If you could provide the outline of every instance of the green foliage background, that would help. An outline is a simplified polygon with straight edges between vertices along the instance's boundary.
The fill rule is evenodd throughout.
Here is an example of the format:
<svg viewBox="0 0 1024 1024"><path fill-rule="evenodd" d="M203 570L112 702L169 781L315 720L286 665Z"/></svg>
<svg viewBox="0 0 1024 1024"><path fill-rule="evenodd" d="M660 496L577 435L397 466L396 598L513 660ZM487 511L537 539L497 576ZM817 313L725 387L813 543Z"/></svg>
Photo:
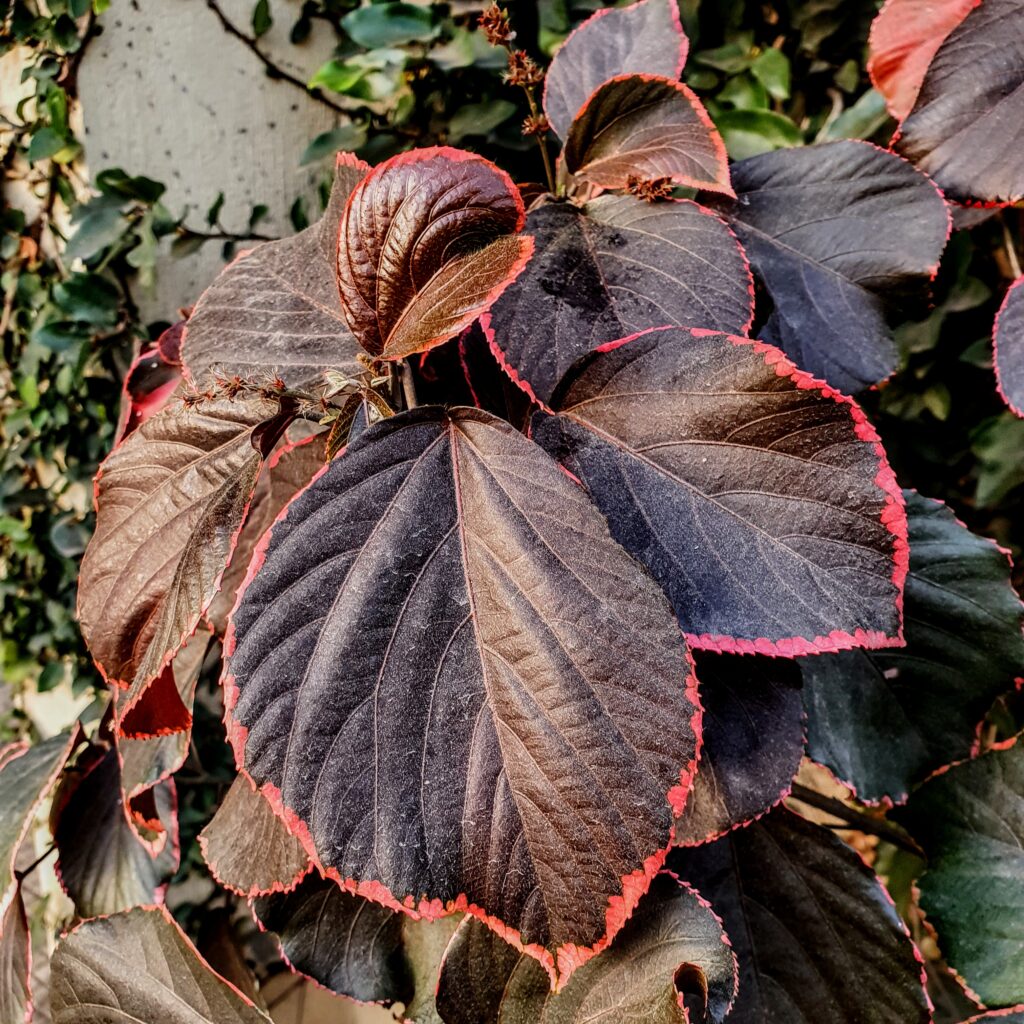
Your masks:
<svg viewBox="0 0 1024 1024"><path fill-rule="evenodd" d="M0 741L32 730L21 697L63 684L94 695L98 715L102 688L82 643L74 618L76 567L92 527L91 478L112 441L118 414L121 378L138 346L156 337L165 323L141 323L132 290L152 281L162 239L183 259L203 245L220 245L226 259L240 242L260 238L265 206L253 207L246 233L230 234L220 224L220 198L197 227L163 204L164 186L125 169L92 166L92 181L81 180L82 145L73 129L79 63L108 16L133 17L126 0L11 0L6 4L0 52L27 46L24 76L31 95L0 127L4 180L28 182L37 200L28 216L8 204L0 212L3 310L0 430L0 623L3 676L13 697L0 713ZM342 127L311 140L294 161L324 166L324 197L332 153L343 148L374 162L416 145L452 144L482 152L524 182L544 179L538 149L519 129L528 111L521 93L503 84L504 53L488 46L474 26L481 3L365 3L343 0L257 0L248 24L231 23L215 0L208 0L229 36L257 53L281 89L312 89L319 102L346 113ZM954 235L935 282L931 307L908 309L898 331L904 366L883 388L861 397L880 430L902 484L947 501L973 530L996 538L1020 557L1024 541L1024 424L1005 409L995 391L990 342L993 317L1008 283L1017 274L1024 210L967 215L981 222ZM865 73L867 32L878 7L875 0L681 0L681 11L692 45L684 79L703 98L736 160L777 147L853 136L886 145L894 127ZM539 59L551 53L572 25L604 5L594 0L518 0L509 4L520 45ZM196 727L197 747L183 779L184 871L189 866L189 823L204 820L216 796L209 786L230 777L215 718ZM336 44L333 57L305 84L274 65L259 42L274 20L287 23L296 48L325 32ZM290 210L296 230L317 216L297 199ZM1012 729L1019 714L1007 706L1003 728Z"/></svg>

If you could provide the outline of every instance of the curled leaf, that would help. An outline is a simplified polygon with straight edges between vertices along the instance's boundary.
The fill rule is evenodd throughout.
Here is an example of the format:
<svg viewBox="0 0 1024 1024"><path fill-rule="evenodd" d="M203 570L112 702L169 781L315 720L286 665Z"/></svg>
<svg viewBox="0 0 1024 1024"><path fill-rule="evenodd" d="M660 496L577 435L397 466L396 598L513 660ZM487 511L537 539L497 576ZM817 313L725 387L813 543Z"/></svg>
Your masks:
<svg viewBox="0 0 1024 1024"><path fill-rule="evenodd" d="M1009 287L996 319L994 329L994 361L998 388L1006 403L1017 416L1024 417L1024 277L1020 277Z"/></svg>

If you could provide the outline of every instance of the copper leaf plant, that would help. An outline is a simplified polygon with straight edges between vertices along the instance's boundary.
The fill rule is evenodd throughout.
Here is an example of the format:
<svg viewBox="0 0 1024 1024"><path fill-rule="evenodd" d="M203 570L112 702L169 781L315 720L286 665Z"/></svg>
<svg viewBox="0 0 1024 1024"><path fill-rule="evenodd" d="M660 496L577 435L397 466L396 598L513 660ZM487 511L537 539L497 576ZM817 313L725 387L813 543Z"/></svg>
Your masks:
<svg viewBox="0 0 1024 1024"><path fill-rule="evenodd" d="M81 566L81 626L111 698L99 730L0 753L5 880L3 953L10 977L28 979L14 850L36 806L56 784L53 819L61 879L83 921L63 939L53 960L52 1012L58 1024L115 1019L234 1022L269 1020L254 986L216 975L158 902L179 857L174 775L188 752L197 678L219 663L226 732L238 773L199 841L211 875L277 937L286 963L330 990L421 1024L612 1021L927 1024L932 1018L918 947L874 870L829 827L836 810L907 857L943 954L989 1009L1024 1002L1024 767L1019 746L985 752L979 722L1024 673L1022 610L1003 551L969 532L944 505L901 487L857 394L883 383L899 365L888 323L895 309L924 302L950 232L950 199L1019 199L1020 161L978 160L984 135L1024 93L998 99L1006 62L963 56L981 41L1009 51L1024 39L1020 4L948 5L949 36L909 55L887 4L874 39L876 79L904 121L891 151L853 140L775 151L733 163L701 100L679 80L690 49L673 1L645 0L595 14L567 39L546 70L518 48L507 11L492 5L481 20L491 44L507 48L509 85L524 88L548 183L518 186L487 159L445 146L410 150L373 167L343 153L323 220L293 237L238 254L180 323L131 369L118 443L96 475L97 528ZM1008 294L997 328L1002 387L1021 407L1024 290ZM960 125L968 85L993 111ZM861 799L858 808L829 794L824 768ZM1006 913L983 920L994 884ZM25 1013L26 982L8 996Z"/></svg>

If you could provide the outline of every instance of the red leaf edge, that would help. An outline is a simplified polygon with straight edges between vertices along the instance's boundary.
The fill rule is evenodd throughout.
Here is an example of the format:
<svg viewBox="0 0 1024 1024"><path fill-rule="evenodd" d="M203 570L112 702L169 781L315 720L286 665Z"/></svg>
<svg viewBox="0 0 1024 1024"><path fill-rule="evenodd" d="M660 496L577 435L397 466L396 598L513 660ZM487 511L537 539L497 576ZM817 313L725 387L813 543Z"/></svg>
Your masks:
<svg viewBox="0 0 1024 1024"><path fill-rule="evenodd" d="M1008 288L994 320L993 331L993 363L996 380L996 390L1006 405L1017 417L1024 418L1024 408L1018 407L1008 396L1003 389L998 360L998 344L1000 319L1007 307L1012 296L1019 287L1024 292L1024 274L1012 282ZM1024 339L1021 339L1022 348L1024 348Z"/></svg>
<svg viewBox="0 0 1024 1024"><path fill-rule="evenodd" d="M325 867L321 862L307 824L284 802L279 789L271 783L264 783L259 789L290 833L302 843L313 865L322 877L332 879L344 890L418 919L433 920L460 912L476 917L508 943L539 962L548 974L554 991L561 991L576 969L607 948L624 925L662 867L674 844L675 824L670 825L667 845L646 858L641 868L621 877L622 894L610 897L606 910L606 932L598 942L586 948L569 942L557 948L557 960L543 945L523 943L520 932L461 895L450 901L416 899L411 895L400 900L379 882L343 878L336 869ZM240 693L227 667L237 644L234 615L247 588L264 563L274 526L287 515L291 502L281 511L259 541L229 618L223 644L224 671L221 678L224 701L224 725L238 771L249 776L244 766L244 752L248 729L234 719L232 714ZM680 771L680 781L665 795L674 817L682 814L696 775L703 742L702 721L703 711L692 653L685 649L689 671L684 686L685 696L694 709L690 720L695 739L695 755ZM292 500L297 500L328 469L326 464ZM344 450L334 457L343 458Z"/></svg>
<svg viewBox="0 0 1024 1024"><path fill-rule="evenodd" d="M689 39L685 32L679 11L678 4L670 0L668 5L675 28L680 38L679 47L680 51L675 72L676 80L680 76L685 66L689 51ZM596 20L612 12L623 13L631 11L652 0L638 0L640 1L625 8L608 7L600 9L582 22L561 42L552 56L552 60L558 56L558 51L567 45L571 39ZM542 109L547 110L548 79L546 75L542 95ZM573 121L580 114L579 109L573 116Z"/></svg>
<svg viewBox="0 0 1024 1024"><path fill-rule="evenodd" d="M27 973L25 979L26 1002L23 1019L23 1024L31 1024L34 1018L35 1009L32 986L32 970L33 962L31 933L26 909L23 898L20 902L19 914L26 933L26 961Z"/></svg>
<svg viewBox="0 0 1024 1024"><path fill-rule="evenodd" d="M1017 1013L1024 1013L1024 1004L994 1010L986 1011L981 1014L970 1018L963 1024L982 1024L986 1021L993 1020L1011 1015Z"/></svg>
<svg viewBox="0 0 1024 1024"><path fill-rule="evenodd" d="M581 117L594 99L598 92L612 82L626 81L635 78L645 81L663 83L681 93L690 104L700 121L709 131L709 135L719 163L724 168L726 179L724 184L715 181L705 182L677 175L669 175L670 179L678 185L723 194L731 198L736 198L736 194L731 185L727 150L721 135L700 99L690 87L681 82L649 73L616 75L600 85L585 102L575 116L574 121ZM598 186L603 189L609 186Z"/></svg>

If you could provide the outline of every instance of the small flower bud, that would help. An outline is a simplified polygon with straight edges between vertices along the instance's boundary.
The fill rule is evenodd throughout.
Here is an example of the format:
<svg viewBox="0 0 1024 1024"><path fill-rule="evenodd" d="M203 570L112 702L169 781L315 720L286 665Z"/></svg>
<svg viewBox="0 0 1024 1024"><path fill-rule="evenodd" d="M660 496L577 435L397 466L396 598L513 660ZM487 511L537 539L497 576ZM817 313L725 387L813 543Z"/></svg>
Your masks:
<svg viewBox="0 0 1024 1024"><path fill-rule="evenodd" d="M511 31L508 12L495 3L493 3L484 10L479 19L479 24L488 42L493 46L507 46L515 37L515 33Z"/></svg>
<svg viewBox="0 0 1024 1024"><path fill-rule="evenodd" d="M669 176L655 179L644 179L635 175L628 177L627 188L629 193L648 202L653 202L671 198L675 184Z"/></svg>

